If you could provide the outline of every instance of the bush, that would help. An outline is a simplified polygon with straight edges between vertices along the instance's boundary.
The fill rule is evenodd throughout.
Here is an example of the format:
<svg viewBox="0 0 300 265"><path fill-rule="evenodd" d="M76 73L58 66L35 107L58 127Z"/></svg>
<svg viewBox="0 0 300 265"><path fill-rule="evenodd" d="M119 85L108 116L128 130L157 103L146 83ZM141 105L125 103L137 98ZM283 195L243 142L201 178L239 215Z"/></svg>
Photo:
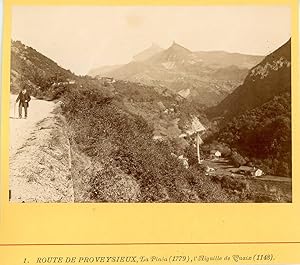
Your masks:
<svg viewBox="0 0 300 265"><path fill-rule="evenodd" d="M234 165L234 166L239 167L246 164L246 161L241 155L234 151L233 153L232 151L231 159Z"/></svg>

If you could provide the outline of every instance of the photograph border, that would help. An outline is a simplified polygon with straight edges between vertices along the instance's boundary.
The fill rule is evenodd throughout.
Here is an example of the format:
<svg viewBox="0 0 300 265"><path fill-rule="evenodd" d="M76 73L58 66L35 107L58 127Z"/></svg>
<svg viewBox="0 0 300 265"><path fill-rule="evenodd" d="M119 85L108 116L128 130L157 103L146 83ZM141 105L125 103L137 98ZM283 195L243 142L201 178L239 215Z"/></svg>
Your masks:
<svg viewBox="0 0 300 265"><path fill-rule="evenodd" d="M103 251L116 254L134 253L132 246L140 253L159 253L157 255L182 252L191 253L199 253L199 248L206 253L230 253L236 251L247 253L251 251L279 253L278 258L274 263L291 263L300 262L300 254L298 250L300 243L300 174L298 159L300 150L299 129L300 106L297 100L300 96L299 89L299 53L298 4L297 0L228 1L216 0L210 1L209 5L291 5L292 29L292 172L292 190L293 202L281 204L277 203L204 203L121 203L62 203L58 204L50 203L19 204L9 202L8 198L9 154L9 120L10 54L11 8L15 5L149 5L208 5L207 1L190 1L166 0L155 3L151 1L130 1L64 0L60 1L42 0L4 0L4 21L1 110L1 141L0 244L0 256L12 264L21 257L35 257L37 249L41 253L64 253L69 256L73 253L95 253Z"/></svg>

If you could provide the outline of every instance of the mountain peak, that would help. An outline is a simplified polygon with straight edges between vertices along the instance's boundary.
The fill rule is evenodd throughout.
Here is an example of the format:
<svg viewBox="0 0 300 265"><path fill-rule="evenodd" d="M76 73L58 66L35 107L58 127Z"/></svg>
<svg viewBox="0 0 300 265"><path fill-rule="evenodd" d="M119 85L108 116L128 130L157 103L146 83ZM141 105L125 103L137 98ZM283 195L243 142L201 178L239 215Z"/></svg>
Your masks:
<svg viewBox="0 0 300 265"><path fill-rule="evenodd" d="M156 54L162 51L163 50L160 46L153 42L152 42L151 46L148 48L139 53L134 56L133 55L133 60L136 61L144 61Z"/></svg>
<svg viewBox="0 0 300 265"><path fill-rule="evenodd" d="M172 44L168 49L168 50L172 49L170 50L184 51L190 53L191 53L191 51L183 46L179 44L175 41L174 40Z"/></svg>

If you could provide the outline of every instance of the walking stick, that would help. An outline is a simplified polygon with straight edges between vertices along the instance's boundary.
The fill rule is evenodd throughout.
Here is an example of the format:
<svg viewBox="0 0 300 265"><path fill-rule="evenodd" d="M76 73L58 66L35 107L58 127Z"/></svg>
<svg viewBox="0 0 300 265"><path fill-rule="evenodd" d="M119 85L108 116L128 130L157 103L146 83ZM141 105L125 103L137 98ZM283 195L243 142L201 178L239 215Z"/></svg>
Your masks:
<svg viewBox="0 0 300 265"><path fill-rule="evenodd" d="M16 106L16 102L14 102L14 118L16 118L15 111Z"/></svg>

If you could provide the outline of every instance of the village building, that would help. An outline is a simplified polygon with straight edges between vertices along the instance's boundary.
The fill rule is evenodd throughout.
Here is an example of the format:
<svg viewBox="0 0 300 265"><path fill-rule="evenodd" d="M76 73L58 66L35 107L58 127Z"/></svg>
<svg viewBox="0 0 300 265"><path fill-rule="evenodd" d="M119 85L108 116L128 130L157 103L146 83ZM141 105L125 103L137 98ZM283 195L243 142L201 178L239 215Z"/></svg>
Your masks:
<svg viewBox="0 0 300 265"><path fill-rule="evenodd" d="M75 84L75 80L72 80L68 79L68 84Z"/></svg>
<svg viewBox="0 0 300 265"><path fill-rule="evenodd" d="M165 111L166 109L165 105L160 101L158 102L157 103L158 107L161 111Z"/></svg>
<svg viewBox="0 0 300 265"><path fill-rule="evenodd" d="M238 171L236 173L242 174L247 176L251 176L260 177L265 173L262 170L255 167L244 166L240 166L238 169Z"/></svg>
<svg viewBox="0 0 300 265"><path fill-rule="evenodd" d="M206 166L205 170L207 173L212 172L216 171L215 170L214 168L207 166Z"/></svg>
<svg viewBox="0 0 300 265"><path fill-rule="evenodd" d="M154 135L153 137L153 141L154 140L162 141L163 139L163 137L159 135Z"/></svg>
<svg viewBox="0 0 300 265"><path fill-rule="evenodd" d="M183 89L178 92L179 95L183 98L187 98L191 93L190 89L189 88L187 89Z"/></svg>
<svg viewBox="0 0 300 265"><path fill-rule="evenodd" d="M219 159L221 156L221 152L217 150L211 150L210 153L210 158L213 159Z"/></svg>
<svg viewBox="0 0 300 265"><path fill-rule="evenodd" d="M185 133L183 133L179 135L179 138L186 138L187 136L187 134Z"/></svg>
<svg viewBox="0 0 300 265"><path fill-rule="evenodd" d="M111 84L116 82L114 78L112 77L101 77L97 76L97 79L100 80L103 85L106 85Z"/></svg>
<svg viewBox="0 0 300 265"><path fill-rule="evenodd" d="M182 155L178 156L178 159L182 162L183 166L187 169L189 168L188 159L186 158Z"/></svg>
<svg viewBox="0 0 300 265"><path fill-rule="evenodd" d="M255 169L253 172L254 176L259 177L263 175L263 171L260 169Z"/></svg>

